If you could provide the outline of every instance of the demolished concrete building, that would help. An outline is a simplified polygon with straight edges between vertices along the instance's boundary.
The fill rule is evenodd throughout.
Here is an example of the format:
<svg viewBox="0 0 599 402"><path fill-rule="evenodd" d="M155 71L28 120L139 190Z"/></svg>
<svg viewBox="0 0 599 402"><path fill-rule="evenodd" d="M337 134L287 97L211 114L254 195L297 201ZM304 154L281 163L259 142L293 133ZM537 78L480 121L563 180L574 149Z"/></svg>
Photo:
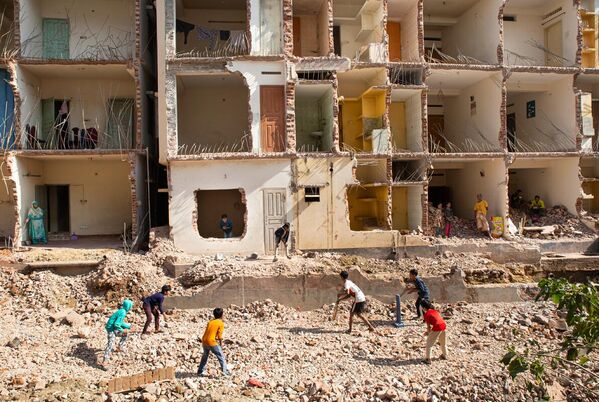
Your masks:
<svg viewBox="0 0 599 402"><path fill-rule="evenodd" d="M572 0L540 1L508 0L448 2L433 0L241 0L221 3L199 0L159 0L157 6L160 163L168 170L169 223L175 244L188 253L273 253L273 231L284 222L291 222L291 245L298 250L384 248L422 244L421 232L429 227L428 204L452 202L457 217L470 219L477 192L490 203L490 215L509 219L509 193L521 188L529 199L538 193L550 205L563 205L572 213L599 212L599 160L597 149L599 66L595 31L599 29L596 2ZM224 238L217 222L226 213L234 224L233 238Z"/></svg>
<svg viewBox="0 0 599 402"><path fill-rule="evenodd" d="M67 240L74 236L106 236L126 238L128 242L142 242L150 231L148 174L154 140L153 95L155 88L154 60L151 51L152 13L146 8L151 3L144 0L90 0L82 1L16 0L2 2L1 36L2 54L0 102L2 188L0 192L0 237L7 246L28 244L29 240L25 223L29 206L36 199L45 212L45 224L50 240Z"/></svg>

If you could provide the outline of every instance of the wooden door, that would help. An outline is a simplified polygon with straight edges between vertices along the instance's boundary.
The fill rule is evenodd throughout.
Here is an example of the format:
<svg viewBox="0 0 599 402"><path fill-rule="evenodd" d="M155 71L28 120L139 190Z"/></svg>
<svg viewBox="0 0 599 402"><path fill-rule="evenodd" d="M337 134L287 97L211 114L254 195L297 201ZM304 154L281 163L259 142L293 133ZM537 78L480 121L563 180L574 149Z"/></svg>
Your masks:
<svg viewBox="0 0 599 402"><path fill-rule="evenodd" d="M264 209L264 218L265 250L266 254L273 254L275 245L274 241L274 232L285 223L286 211L286 189L263 189Z"/></svg>
<svg viewBox="0 0 599 402"><path fill-rule="evenodd" d="M545 53L545 61L547 66L563 66L563 61L559 58L563 56L563 52L562 25L561 21L552 25L545 29L545 48L549 51Z"/></svg>
<svg viewBox="0 0 599 402"><path fill-rule="evenodd" d="M444 115L428 115L428 123L429 145L429 152L439 152L446 147L446 142L442 135L444 131Z"/></svg>
<svg viewBox="0 0 599 402"><path fill-rule="evenodd" d="M301 19L298 17L293 17L293 54L298 57L301 56Z"/></svg>
<svg viewBox="0 0 599 402"><path fill-rule="evenodd" d="M70 57L69 50L69 23L67 19L53 19L45 18L43 21L42 31L43 35L42 42L42 54L44 59L67 59Z"/></svg>
<svg viewBox="0 0 599 402"><path fill-rule="evenodd" d="M389 61L401 61L401 30L399 22L387 21L387 33L389 37Z"/></svg>
<svg viewBox="0 0 599 402"><path fill-rule="evenodd" d="M283 152L285 149L285 111L284 107L285 103L285 90L284 86L260 86L261 130L261 147L263 152Z"/></svg>

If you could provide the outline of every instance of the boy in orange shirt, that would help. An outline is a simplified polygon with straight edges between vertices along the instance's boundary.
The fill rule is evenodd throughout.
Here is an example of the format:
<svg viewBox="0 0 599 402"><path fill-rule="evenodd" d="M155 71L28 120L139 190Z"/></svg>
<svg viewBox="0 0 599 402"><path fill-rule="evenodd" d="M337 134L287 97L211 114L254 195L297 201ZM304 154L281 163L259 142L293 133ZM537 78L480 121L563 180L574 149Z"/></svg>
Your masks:
<svg viewBox="0 0 599 402"><path fill-rule="evenodd" d="M223 308L215 308L213 311L214 319L210 320L203 335L202 340L203 353L200 364L198 368L197 374L202 377L210 352L211 352L217 357L224 375L229 375L229 373L224 356L221 349L222 343L222 337L224 329L224 324L222 320L223 312Z"/></svg>

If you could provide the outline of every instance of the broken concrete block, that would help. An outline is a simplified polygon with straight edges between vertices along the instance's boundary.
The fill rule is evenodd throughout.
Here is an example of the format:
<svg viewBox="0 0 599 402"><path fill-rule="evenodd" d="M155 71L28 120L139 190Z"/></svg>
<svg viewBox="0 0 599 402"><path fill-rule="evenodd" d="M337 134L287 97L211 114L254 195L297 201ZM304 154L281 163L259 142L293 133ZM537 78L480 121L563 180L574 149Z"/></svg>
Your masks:
<svg viewBox="0 0 599 402"><path fill-rule="evenodd" d="M66 315L65 320L70 326L75 327L79 327L85 324L85 318L79 314L74 311L71 311Z"/></svg>
<svg viewBox="0 0 599 402"><path fill-rule="evenodd" d="M15 337L6 344L6 346L14 349L18 349L22 342L20 338L19 337Z"/></svg>
<svg viewBox="0 0 599 402"><path fill-rule="evenodd" d="M91 334L91 328L86 326L82 327L77 330L77 337L84 339L88 339Z"/></svg>
<svg viewBox="0 0 599 402"><path fill-rule="evenodd" d="M57 322L59 323L63 321L70 312L72 312L72 310L63 310L52 314L51 313L49 317L52 323L53 322Z"/></svg>

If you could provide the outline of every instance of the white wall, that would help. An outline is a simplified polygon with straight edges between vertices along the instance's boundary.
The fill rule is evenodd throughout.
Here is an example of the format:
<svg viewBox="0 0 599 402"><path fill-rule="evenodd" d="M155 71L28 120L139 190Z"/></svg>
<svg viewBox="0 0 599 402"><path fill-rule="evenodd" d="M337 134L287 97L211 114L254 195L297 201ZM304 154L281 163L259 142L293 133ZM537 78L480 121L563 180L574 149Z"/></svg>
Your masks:
<svg viewBox="0 0 599 402"><path fill-rule="evenodd" d="M283 20L282 11L282 2L279 0L251 0L251 10L250 25L252 46L251 51L251 55L277 55L282 53L283 40L282 35L283 30L282 27Z"/></svg>
<svg viewBox="0 0 599 402"><path fill-rule="evenodd" d="M18 183L17 188L21 213L20 218L22 227L25 228L24 223L29 208L35 196L35 185L69 185L70 209L70 223L71 231L79 235L97 235L120 234L123 230L123 223L131 228L131 184L129 178L130 166L128 161L78 159L62 160L40 160L17 157L17 175ZM22 230L21 236L23 241L27 239L26 230Z"/></svg>
<svg viewBox="0 0 599 402"><path fill-rule="evenodd" d="M405 61L420 62L420 53L418 37L419 26L418 23L418 2L417 0L411 9L401 18L401 60Z"/></svg>
<svg viewBox="0 0 599 402"><path fill-rule="evenodd" d="M509 186L510 192L514 191L518 189L522 189L526 197L531 199L538 194L544 201L547 209L555 205L563 205L572 213L576 214L576 202L581 193L581 184L578 175L579 165L578 157L571 158L540 159L536 160L517 159L510 167L510 171L517 172L509 175Z"/></svg>
<svg viewBox="0 0 599 402"><path fill-rule="evenodd" d="M409 186L407 195L408 201L408 225L411 230L415 230L419 227L422 227L422 217L423 213L422 208L422 200L423 188L420 186Z"/></svg>
<svg viewBox="0 0 599 402"><path fill-rule="evenodd" d="M0 238L5 237L5 238L14 236L15 224L15 208L13 196L13 187L11 183L7 165L8 161L4 158L0 158L0 234Z"/></svg>
<svg viewBox="0 0 599 402"><path fill-rule="evenodd" d="M415 152L419 152L423 151L422 132L422 101L421 94L418 93L411 96L405 101L405 106L407 145L408 149Z"/></svg>
<svg viewBox="0 0 599 402"><path fill-rule="evenodd" d="M32 44L23 48L24 57L38 58L42 57L42 18L50 18L69 19L70 37L69 45L71 58L84 59L129 59L133 57L135 44L135 0L38 0L34 2L29 1L22 2L26 4L25 9L21 11L21 21L26 22L25 30L21 25L22 43L30 38Z"/></svg>
<svg viewBox="0 0 599 402"><path fill-rule="evenodd" d="M444 109L445 113L444 122L445 133L447 138L454 143L463 148L464 140L468 138L485 147L485 150L500 150L499 139L499 133L501 125L500 117L501 101L501 89L497 82L501 82L501 72L490 78L486 78L460 91L459 96L447 96L444 100ZM474 96L476 104L476 114L471 114L470 96ZM480 137L479 130L487 141Z"/></svg>
<svg viewBox="0 0 599 402"><path fill-rule="evenodd" d="M265 85L285 85L286 81L286 73L285 64L281 62L234 61L226 65L228 70L234 72L238 71L242 73L246 81L250 94L250 107L252 119L251 124L251 131L253 148L252 151L256 153L260 153L261 147L260 124L260 86ZM266 74L266 75L261 72L280 72L280 75Z"/></svg>
<svg viewBox="0 0 599 402"><path fill-rule="evenodd" d="M498 64L497 55L497 50L500 40L500 33L498 17L500 7L503 3L503 0L480 0L457 19L457 23L443 30L443 52L456 56L461 52L464 55L472 57L489 64Z"/></svg>
<svg viewBox="0 0 599 402"><path fill-rule="evenodd" d="M22 146L25 146L27 138L25 130L27 124L37 127L38 136L41 125L42 118L40 90L41 81L34 75L25 70L21 67L17 65L16 72L16 79L20 94L20 120L21 138Z"/></svg>
<svg viewBox="0 0 599 402"><path fill-rule="evenodd" d="M254 252L265 253L264 234L264 222L263 189L287 189L287 203L288 217L291 217L291 194L289 189L291 176L291 168L289 160L248 160L222 161L176 162L170 164L171 187L169 209L169 218L172 236L177 247L188 253L197 254L220 252L242 254ZM217 190L220 189L241 189L245 191L247 212L246 235L240 239L206 239L201 237L195 228L193 213L196 207L196 202L194 192L198 190Z"/></svg>
<svg viewBox="0 0 599 402"><path fill-rule="evenodd" d="M340 31L341 53L341 57L346 57L351 59L355 58L362 45L362 44L355 40L356 36L360 30L360 25L344 23L340 25Z"/></svg>

